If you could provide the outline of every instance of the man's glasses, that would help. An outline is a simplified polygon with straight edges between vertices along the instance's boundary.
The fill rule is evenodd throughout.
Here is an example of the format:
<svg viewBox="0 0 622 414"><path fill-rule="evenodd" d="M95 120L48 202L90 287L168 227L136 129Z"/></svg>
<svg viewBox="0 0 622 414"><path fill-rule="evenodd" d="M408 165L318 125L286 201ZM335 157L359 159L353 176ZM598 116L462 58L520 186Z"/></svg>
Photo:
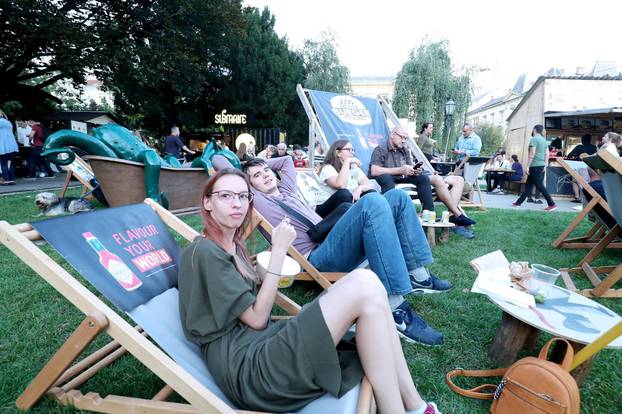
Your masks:
<svg viewBox="0 0 622 414"><path fill-rule="evenodd" d="M394 134L403 140L406 140L407 138L407 136L406 135L402 135L396 132L394 132Z"/></svg>
<svg viewBox="0 0 622 414"><path fill-rule="evenodd" d="M223 190L221 191L215 191L210 195L216 195L219 201L230 204L232 203L236 197L242 204L246 204L251 202L253 198L253 194L250 192L243 192L237 193L229 191Z"/></svg>
<svg viewBox="0 0 622 414"><path fill-rule="evenodd" d="M354 153L355 151L356 150L352 147L348 147L350 148L342 148L339 150L343 151L347 151L351 153Z"/></svg>

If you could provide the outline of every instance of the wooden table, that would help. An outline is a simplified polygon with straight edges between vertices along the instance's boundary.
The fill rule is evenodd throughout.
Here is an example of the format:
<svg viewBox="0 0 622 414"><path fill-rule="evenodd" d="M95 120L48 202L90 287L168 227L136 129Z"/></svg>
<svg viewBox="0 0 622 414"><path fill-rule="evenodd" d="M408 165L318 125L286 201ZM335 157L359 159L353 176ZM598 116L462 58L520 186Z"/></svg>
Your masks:
<svg viewBox="0 0 622 414"><path fill-rule="evenodd" d="M430 222L420 221L422 226L425 230L430 247L436 247L435 229L440 227L441 231L441 235L439 238L439 242L447 242L449 235L449 229L456 226L454 223Z"/></svg>
<svg viewBox="0 0 622 414"><path fill-rule="evenodd" d="M487 172L498 172L507 173L511 173L515 172L515 170L509 169L491 168L485 168L484 171Z"/></svg>
<svg viewBox="0 0 622 414"><path fill-rule="evenodd" d="M541 330L566 339L571 343L576 352L593 341L610 328L622 320L620 316L602 305L590 299L565 289L555 286L544 304L537 304L535 309L526 309L502 300L489 297L503 312L501 323L489 349L488 356L502 367L508 366L517 360L519 351L524 348L533 350ZM583 364L571 372L579 385L587 378L591 369L594 356ZM622 349L622 337L618 337L615 341L611 342L606 348ZM557 354L554 349L553 361Z"/></svg>

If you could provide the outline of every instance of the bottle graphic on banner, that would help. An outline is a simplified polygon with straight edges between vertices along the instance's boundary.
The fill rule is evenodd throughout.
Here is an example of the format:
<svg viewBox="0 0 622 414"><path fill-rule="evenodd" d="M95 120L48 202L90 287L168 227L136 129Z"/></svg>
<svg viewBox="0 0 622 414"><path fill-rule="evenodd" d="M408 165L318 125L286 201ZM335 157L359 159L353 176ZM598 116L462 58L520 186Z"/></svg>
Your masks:
<svg viewBox="0 0 622 414"><path fill-rule="evenodd" d="M125 290L130 291L134 290L141 286L142 282L122 260L118 256L106 249L100 241L90 232L84 232L83 236L88 243L98 255L100 264L110 273Z"/></svg>

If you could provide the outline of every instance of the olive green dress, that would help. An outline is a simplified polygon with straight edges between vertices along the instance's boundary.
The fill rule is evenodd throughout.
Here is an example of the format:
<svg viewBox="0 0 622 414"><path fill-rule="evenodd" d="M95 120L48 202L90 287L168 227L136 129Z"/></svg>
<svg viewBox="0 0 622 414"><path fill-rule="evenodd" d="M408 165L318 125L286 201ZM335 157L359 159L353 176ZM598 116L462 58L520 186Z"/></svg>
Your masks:
<svg viewBox="0 0 622 414"><path fill-rule="evenodd" d="M237 319L255 301L258 288L254 283L242 277L235 265L233 257L210 240L198 239L183 250L179 276L180 316L186 337L200 346L207 365L217 384L225 394L238 408L279 412L295 411L327 392L339 398L363 379L363 371L354 345L342 342L336 350L324 319L317 299L305 306L300 314L294 318L272 322L263 330L254 330Z"/></svg>

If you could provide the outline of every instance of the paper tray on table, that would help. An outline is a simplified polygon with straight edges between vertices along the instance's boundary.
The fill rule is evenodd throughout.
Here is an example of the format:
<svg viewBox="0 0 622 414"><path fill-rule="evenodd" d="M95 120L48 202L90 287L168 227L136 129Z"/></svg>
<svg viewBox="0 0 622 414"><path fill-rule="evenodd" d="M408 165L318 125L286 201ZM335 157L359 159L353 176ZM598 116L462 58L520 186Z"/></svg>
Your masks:
<svg viewBox="0 0 622 414"><path fill-rule="evenodd" d="M524 308L535 307L535 300L533 296L529 294L513 288L510 276L509 263L501 251L499 250L475 259L471 262L472 267L479 273L474 282L471 292L486 294L491 298L503 300Z"/></svg>

